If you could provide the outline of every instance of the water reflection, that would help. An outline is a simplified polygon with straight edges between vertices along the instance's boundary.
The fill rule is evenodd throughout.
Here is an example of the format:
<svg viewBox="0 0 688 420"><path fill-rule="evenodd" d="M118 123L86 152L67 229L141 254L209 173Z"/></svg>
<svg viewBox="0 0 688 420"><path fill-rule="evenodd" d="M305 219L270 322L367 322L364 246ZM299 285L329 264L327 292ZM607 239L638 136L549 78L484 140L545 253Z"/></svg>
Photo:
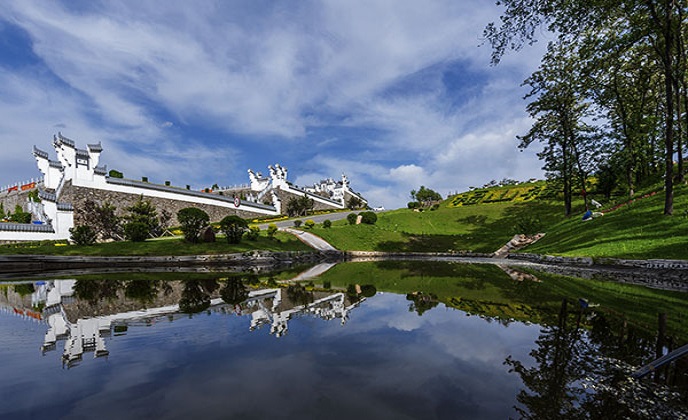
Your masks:
<svg viewBox="0 0 688 420"><path fill-rule="evenodd" d="M64 387L101 387L99 403L106 407L132 399L159 416L172 413L190 413L191 407L212 417L258 413L255 417L322 417L334 411L333 419L373 413L379 418L681 418L685 412L687 357L650 379L630 379L632 370L654 359L657 352L656 311L668 312L670 339L662 340L659 351L663 353L686 342L685 295L580 280L524 271L509 272L493 266L396 262L346 264L291 273L228 273L205 275L176 275L174 279L138 276L98 277L44 281L0 286L0 307L30 320L37 333L20 346L12 341L22 328L4 331L0 357L8 362L0 393L24 404L22 409L0 408L0 417L29 413L34 401L13 391L15 382L29 384L27 377L47 377ZM253 403L258 395L269 395L280 402L268 407ZM62 376L55 375L57 358L68 368L83 365ZM204 390L196 403L184 398L191 388ZM44 406L59 405L64 395L51 393ZM29 351L42 347L44 358L37 362ZM109 383L119 383L118 399L112 399ZM78 405L79 395L69 395L69 405ZM213 402L230 400L235 410ZM11 325L0 317L0 327ZM157 395L161 402L151 401L150 395ZM85 363L90 356L101 361Z"/></svg>
<svg viewBox="0 0 688 420"><path fill-rule="evenodd" d="M634 369L627 361L641 359L653 350L651 340L638 337L632 333L618 336L611 330L607 318L601 313L586 313L583 307L571 312L567 300L563 300L557 320L557 324L544 327L536 342L536 347L530 354L536 364L507 357L504 363L521 378L525 387L517 395L518 404L515 408L522 418L530 419L555 418L568 419L591 418L641 418L674 419L687 418L681 393L661 385L633 379L631 375ZM679 368L674 371L674 386L678 376L687 374ZM589 329L585 329L583 316L589 317Z"/></svg>
<svg viewBox="0 0 688 420"><path fill-rule="evenodd" d="M154 318L167 317L172 320L181 316L209 310L251 317L250 330L255 330L267 325L272 336L281 337L288 332L290 318L301 315L310 315L326 320L340 319L343 325L348 320L349 312L365 299L360 293L307 290L303 284L291 284L284 288L265 288L249 289L243 282L255 282L255 278L230 277L226 278L187 279L176 281L146 280L54 280L37 282L31 289L31 305L42 309L41 314L36 313L36 318L45 320L48 328L41 348L43 352L55 350L60 343L64 343L62 359L66 367L73 367L82 360L85 353L93 353L95 358L109 355L104 338L115 332L126 332L129 324L149 324ZM144 309L133 309L138 302ZM20 288L27 285L16 285Z"/></svg>

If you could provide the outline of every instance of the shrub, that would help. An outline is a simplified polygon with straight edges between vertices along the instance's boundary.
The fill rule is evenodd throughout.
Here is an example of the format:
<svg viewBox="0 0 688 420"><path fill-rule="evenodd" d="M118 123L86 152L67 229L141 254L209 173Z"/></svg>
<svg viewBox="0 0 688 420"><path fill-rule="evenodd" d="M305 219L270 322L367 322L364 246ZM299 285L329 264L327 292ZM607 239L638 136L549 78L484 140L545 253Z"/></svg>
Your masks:
<svg viewBox="0 0 688 420"><path fill-rule="evenodd" d="M408 209L416 209L420 207L420 203L415 201L410 201L412 202L408 202L407 205Z"/></svg>
<svg viewBox="0 0 688 420"><path fill-rule="evenodd" d="M439 209L440 205L436 203L437 204L433 204L430 209L431 211L435 211L435 210Z"/></svg>
<svg viewBox="0 0 688 420"><path fill-rule="evenodd" d="M268 237L273 238L274 238L275 234L277 233L278 229L277 225L274 223L272 223L268 225L267 232Z"/></svg>
<svg viewBox="0 0 688 420"><path fill-rule="evenodd" d="M123 178L123 173L114 169L113 169L109 171L109 177L114 178Z"/></svg>
<svg viewBox="0 0 688 420"><path fill-rule="evenodd" d="M69 229L71 235L71 239L75 244L80 245L92 245L96 242L97 234L94 229L87 225L81 225Z"/></svg>
<svg viewBox="0 0 688 420"><path fill-rule="evenodd" d="M26 224L31 222L32 214L28 212L25 212L20 205L16 205L15 207L15 211L14 213L10 215L10 220L11 222L20 223Z"/></svg>
<svg viewBox="0 0 688 420"><path fill-rule="evenodd" d="M246 238L253 241L257 240L259 236L260 232L260 227L256 226L251 226L247 232L246 230Z"/></svg>
<svg viewBox="0 0 688 420"><path fill-rule="evenodd" d="M357 219L358 215L355 213L351 213L347 215L347 220L350 225L352 225L356 224Z"/></svg>
<svg viewBox="0 0 688 420"><path fill-rule="evenodd" d="M315 222L313 220L309 219L305 221L305 227L309 229L313 228L315 226Z"/></svg>
<svg viewBox="0 0 688 420"><path fill-rule="evenodd" d="M248 229L248 225L247 221L238 216L234 215L230 215L223 218L220 222L220 230L224 233L228 243L235 244L240 243L244 232Z"/></svg>
<svg viewBox="0 0 688 420"><path fill-rule="evenodd" d="M361 222L363 223L372 225L376 223L377 219L377 215L373 212L371 211L361 212Z"/></svg>
<svg viewBox="0 0 688 420"><path fill-rule="evenodd" d="M514 234L523 234L530 235L538 233L542 231L542 224L540 220L537 216L522 216L517 219L513 229L514 229Z"/></svg>
<svg viewBox="0 0 688 420"><path fill-rule="evenodd" d="M209 223L209 217L206 212L198 208L191 207L181 209L177 213L177 218L181 226L182 231L186 240L193 243L198 242L199 237L203 228Z"/></svg>
<svg viewBox="0 0 688 420"><path fill-rule="evenodd" d="M148 237L150 232L147 224L143 222L134 220L129 222L124 225L124 234L126 239L133 242L141 242L145 241Z"/></svg>
<svg viewBox="0 0 688 420"><path fill-rule="evenodd" d="M153 236L159 236L162 232L159 221L156 208L150 201L143 199L143 196L140 196L137 201L125 209L130 213L124 217L129 223L134 222L141 223L146 226L148 233L146 236L152 235ZM126 236L126 230L125 232L125 238Z"/></svg>
<svg viewBox="0 0 688 420"><path fill-rule="evenodd" d="M327 219L323 221L323 228L331 228L332 224L332 222L328 219Z"/></svg>
<svg viewBox="0 0 688 420"><path fill-rule="evenodd" d="M302 222L301 220L294 220L294 222L293 222L295 227L297 227L297 228L301 226Z"/></svg>

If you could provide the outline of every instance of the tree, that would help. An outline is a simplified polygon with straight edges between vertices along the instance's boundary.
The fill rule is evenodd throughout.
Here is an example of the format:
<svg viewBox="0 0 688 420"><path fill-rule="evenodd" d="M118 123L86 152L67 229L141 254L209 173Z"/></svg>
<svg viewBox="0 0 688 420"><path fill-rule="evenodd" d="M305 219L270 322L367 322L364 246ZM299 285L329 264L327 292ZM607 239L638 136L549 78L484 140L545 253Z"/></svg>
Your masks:
<svg viewBox="0 0 688 420"><path fill-rule="evenodd" d="M207 225L209 221L209 217L206 212L198 208L191 207L181 209L177 213L177 218L179 222L186 241L194 243L198 242L201 232Z"/></svg>
<svg viewBox="0 0 688 420"><path fill-rule="evenodd" d="M122 219L116 214L117 208L107 201L101 204L99 204L92 200L86 199L81 207L77 208L75 221L79 224L89 226L95 231L97 236L103 240L122 240L122 227L121 223Z"/></svg>
<svg viewBox="0 0 688 420"><path fill-rule="evenodd" d="M544 168L548 172L548 176L559 179L563 185L565 215L570 216L572 209L573 184L577 183L584 198L587 209L586 180L591 170L592 148L590 144L595 130L584 121L592 117L589 104L582 98L578 74L576 70L577 55L561 44L550 43L539 69L524 82L532 87L526 98L535 98L525 107L535 122L526 135L519 137L521 141L519 148L524 149L536 141L544 144L544 150L537 155L546 162Z"/></svg>
<svg viewBox="0 0 688 420"><path fill-rule="evenodd" d="M242 237L244 233L248 228L248 223L243 219L238 216L234 215L230 215L223 218L220 222L220 230L224 233L228 243L233 244L237 244L241 242Z"/></svg>
<svg viewBox="0 0 688 420"><path fill-rule="evenodd" d="M124 226L124 234L126 239L133 242L142 242L146 240L149 236L149 230L148 226L144 223L139 221L128 221Z"/></svg>
<svg viewBox="0 0 688 420"><path fill-rule="evenodd" d="M616 48L621 51L631 51L637 45L649 46L641 50L648 63L657 64L661 78L661 89L657 91L658 111L662 118L664 182L665 198L664 215L673 214L673 159L678 147L679 167L682 171L682 145L686 143L679 137L687 135L681 129L681 116L680 101L675 100L682 94L682 78L685 85L685 19L687 4L686 0L504 0L497 2L505 7L500 26L493 23L488 24L484 32L485 37L493 48L492 62L496 65L508 49L518 50L527 44L536 42L536 35L544 27L556 36L560 43L576 47L605 40L607 46ZM606 33L613 36L595 39L590 34ZM622 26L622 31L611 33L606 30ZM684 104L688 109L688 99L684 98Z"/></svg>
<svg viewBox="0 0 688 420"><path fill-rule="evenodd" d="M130 213L125 218L131 221L137 221L142 223L147 226L150 232L152 233L159 229L159 222L156 207L148 200L144 200L141 195L136 202L126 209Z"/></svg>
<svg viewBox="0 0 688 420"><path fill-rule="evenodd" d="M426 206L433 202L442 200L442 195L433 190L428 188L422 185L418 191L414 190L410 192L412 199L424 206Z"/></svg>
<svg viewBox="0 0 688 420"><path fill-rule="evenodd" d="M90 226L86 225L79 225L69 229L71 241L78 245L86 246L93 245L96 241L97 237L97 233Z"/></svg>
<svg viewBox="0 0 688 420"><path fill-rule="evenodd" d="M267 230L267 234L270 239L273 239L278 230L278 228L276 224L274 223L270 223L268 226Z"/></svg>
<svg viewBox="0 0 688 420"><path fill-rule="evenodd" d="M347 204L347 208L351 210L359 209L359 208L363 207L363 202L359 197L353 196L348 200Z"/></svg>
<svg viewBox="0 0 688 420"><path fill-rule="evenodd" d="M291 217L298 216L306 216L308 212L312 210L314 205L314 200L309 198L305 193L302 197L294 197L290 198L286 205L286 209L287 215Z"/></svg>
<svg viewBox="0 0 688 420"><path fill-rule="evenodd" d="M24 211L20 205L16 205L14 213L10 215L10 221L17 223L26 224L31 222L32 214Z"/></svg>

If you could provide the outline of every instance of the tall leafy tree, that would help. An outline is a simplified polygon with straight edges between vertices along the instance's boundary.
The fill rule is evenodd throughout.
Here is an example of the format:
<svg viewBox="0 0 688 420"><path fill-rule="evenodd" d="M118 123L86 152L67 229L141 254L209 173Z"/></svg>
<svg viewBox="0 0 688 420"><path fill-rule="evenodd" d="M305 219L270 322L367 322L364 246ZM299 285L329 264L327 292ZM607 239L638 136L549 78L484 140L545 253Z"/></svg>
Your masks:
<svg viewBox="0 0 688 420"><path fill-rule="evenodd" d="M526 98L532 99L526 109L535 121L528 133L520 138L520 148L525 148L535 141L542 143L545 147L539 156L545 163L544 168L550 176L560 181L563 185L565 216L571 215L574 185L578 186L587 204L586 179L592 168L592 145L594 130L586 121L591 115L590 104L585 101L581 94L578 72L575 66L577 56L560 43L550 43L548 50L538 71L533 74L524 82L532 88Z"/></svg>
<svg viewBox="0 0 688 420"><path fill-rule="evenodd" d="M579 47L587 35L617 26L627 29L619 35L633 34L633 42L622 44L629 40L624 36L615 36L609 40L625 48L642 41L650 45L648 58L656 63L662 76L661 113L663 121L663 154L665 201L663 214L670 215L673 211L673 160L676 149L675 126L677 109L675 99L678 94L676 79L683 74L682 46L685 35L685 12L688 0L504 0L497 2L505 7L500 24L490 23L485 30L486 38L493 48L493 63L497 63L508 49L517 50L528 44L534 43L543 27L555 34L560 42ZM679 140L679 149L683 148Z"/></svg>

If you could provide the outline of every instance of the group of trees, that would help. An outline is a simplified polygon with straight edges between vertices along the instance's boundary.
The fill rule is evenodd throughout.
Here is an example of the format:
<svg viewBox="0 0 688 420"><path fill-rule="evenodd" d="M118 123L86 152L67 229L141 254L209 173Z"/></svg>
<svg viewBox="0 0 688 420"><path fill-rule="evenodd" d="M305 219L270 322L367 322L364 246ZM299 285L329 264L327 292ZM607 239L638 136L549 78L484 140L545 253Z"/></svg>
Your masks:
<svg viewBox="0 0 688 420"><path fill-rule="evenodd" d="M503 0L497 3L506 8L499 24L490 23L483 34L493 49L492 61L495 65L509 49L517 50L535 41L544 28L553 34L540 66L523 84L529 86L527 111L534 120L533 127L519 139L522 150L535 142L545 145L540 156L550 180L558 182L564 194L565 214L570 215L573 191L585 191L589 176L595 174L605 195L621 184L631 197L638 187L658 177L663 177L665 195L664 214L673 214L673 184L684 180L683 158L688 140L688 83L686 42L688 34L686 19L688 0Z"/></svg>
<svg viewBox="0 0 688 420"><path fill-rule="evenodd" d="M172 214L164 209L158 214L157 209L150 202L141 197L130 206L126 207L125 215L119 215L116 206L108 202L98 203L89 199L84 202L82 207L77 210L77 219L79 223L71 230L72 240L78 244L92 244L98 240L109 241L129 240L137 242L144 241L149 238L161 236L168 229Z"/></svg>
<svg viewBox="0 0 688 420"><path fill-rule="evenodd" d="M410 195L413 201L409 202L407 205L408 208L413 209L424 208L429 207L437 203L442 200L442 195L432 189L422 186L417 190L411 190Z"/></svg>

